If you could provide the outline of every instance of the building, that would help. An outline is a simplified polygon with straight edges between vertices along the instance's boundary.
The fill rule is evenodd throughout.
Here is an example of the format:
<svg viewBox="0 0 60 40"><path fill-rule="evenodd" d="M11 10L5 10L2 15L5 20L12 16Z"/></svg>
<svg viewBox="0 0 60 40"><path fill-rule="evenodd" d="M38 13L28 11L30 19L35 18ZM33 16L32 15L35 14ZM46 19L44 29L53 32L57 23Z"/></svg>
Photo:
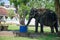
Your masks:
<svg viewBox="0 0 60 40"><path fill-rule="evenodd" d="M4 21L8 14L8 12L4 7L0 6L0 21Z"/></svg>
<svg viewBox="0 0 60 40"><path fill-rule="evenodd" d="M1 5L0 7L0 30L7 30L8 29L8 25L4 22L6 22L5 18L6 20L8 12L5 8L4 9Z"/></svg>

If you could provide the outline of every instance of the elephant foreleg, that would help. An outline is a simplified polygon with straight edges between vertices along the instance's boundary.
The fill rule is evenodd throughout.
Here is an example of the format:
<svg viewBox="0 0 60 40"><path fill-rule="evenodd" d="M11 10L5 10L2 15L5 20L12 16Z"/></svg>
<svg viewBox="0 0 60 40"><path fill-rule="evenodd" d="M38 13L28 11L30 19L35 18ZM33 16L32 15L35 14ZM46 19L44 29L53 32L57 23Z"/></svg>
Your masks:
<svg viewBox="0 0 60 40"><path fill-rule="evenodd" d="M38 32L38 21L35 21L35 32Z"/></svg>
<svg viewBox="0 0 60 40"><path fill-rule="evenodd" d="M45 32L43 30L43 25L41 23L41 27L40 30L41 28L41 33Z"/></svg>

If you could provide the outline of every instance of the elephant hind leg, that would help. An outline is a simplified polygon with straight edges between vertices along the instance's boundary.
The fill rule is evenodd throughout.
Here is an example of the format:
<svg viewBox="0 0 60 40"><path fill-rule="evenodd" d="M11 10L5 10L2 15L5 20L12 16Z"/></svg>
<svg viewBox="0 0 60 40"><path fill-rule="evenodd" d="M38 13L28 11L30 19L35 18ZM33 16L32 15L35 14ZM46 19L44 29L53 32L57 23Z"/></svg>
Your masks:
<svg viewBox="0 0 60 40"><path fill-rule="evenodd" d="M54 25L56 32L57 34L58 30L58 25L57 21Z"/></svg>
<svg viewBox="0 0 60 40"><path fill-rule="evenodd" d="M51 33L54 33L54 26L50 26L51 30Z"/></svg>

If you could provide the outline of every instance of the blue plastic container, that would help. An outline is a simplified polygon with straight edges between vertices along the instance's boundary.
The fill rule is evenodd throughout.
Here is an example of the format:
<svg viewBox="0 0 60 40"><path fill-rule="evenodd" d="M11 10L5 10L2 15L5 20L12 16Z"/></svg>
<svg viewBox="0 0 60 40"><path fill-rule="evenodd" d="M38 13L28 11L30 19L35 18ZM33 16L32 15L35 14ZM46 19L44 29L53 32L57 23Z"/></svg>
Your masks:
<svg viewBox="0 0 60 40"><path fill-rule="evenodd" d="M20 32L27 32L27 26L20 26Z"/></svg>

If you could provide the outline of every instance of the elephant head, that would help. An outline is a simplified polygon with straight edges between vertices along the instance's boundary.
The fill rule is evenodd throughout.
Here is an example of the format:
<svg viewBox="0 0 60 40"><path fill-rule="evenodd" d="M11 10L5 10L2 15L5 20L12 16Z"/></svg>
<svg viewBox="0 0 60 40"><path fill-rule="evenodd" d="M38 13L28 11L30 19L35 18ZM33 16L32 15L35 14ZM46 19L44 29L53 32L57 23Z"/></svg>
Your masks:
<svg viewBox="0 0 60 40"><path fill-rule="evenodd" d="M30 10L30 12L28 22L26 26L28 26L32 18L35 18L35 16L37 13L37 9L33 8Z"/></svg>

